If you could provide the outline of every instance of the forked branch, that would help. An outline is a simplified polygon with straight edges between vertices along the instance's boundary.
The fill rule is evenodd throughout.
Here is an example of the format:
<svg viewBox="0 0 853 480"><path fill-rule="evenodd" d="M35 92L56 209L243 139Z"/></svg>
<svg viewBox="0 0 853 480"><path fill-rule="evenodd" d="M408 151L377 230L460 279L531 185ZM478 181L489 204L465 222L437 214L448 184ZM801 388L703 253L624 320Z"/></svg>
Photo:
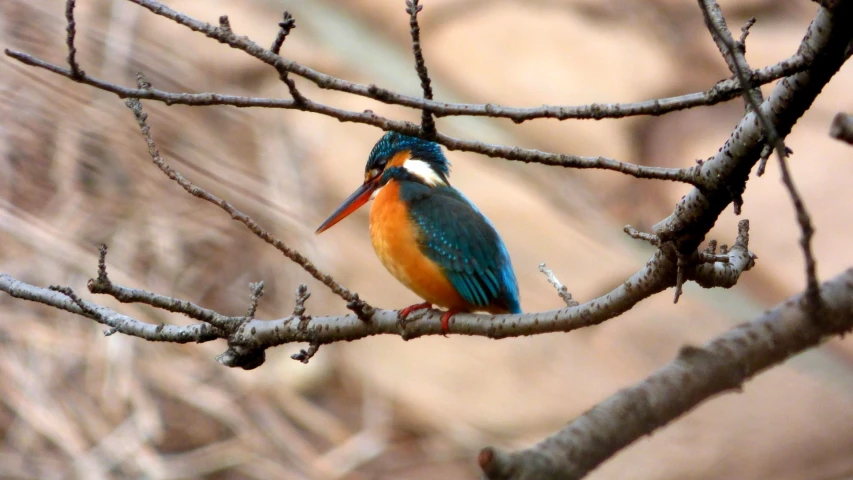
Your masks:
<svg viewBox="0 0 853 480"><path fill-rule="evenodd" d="M552 436L526 450L509 453L490 447L480 452L479 463L489 480L564 480L581 478L624 447L672 421L717 394L740 390L744 382L765 370L804 350L817 346L829 336L849 332L853 327L853 268L820 287L819 293L826 307L830 328L814 323L803 295L796 296L751 322L738 326L700 347L684 346L674 360L640 382L618 392L589 410Z"/></svg>

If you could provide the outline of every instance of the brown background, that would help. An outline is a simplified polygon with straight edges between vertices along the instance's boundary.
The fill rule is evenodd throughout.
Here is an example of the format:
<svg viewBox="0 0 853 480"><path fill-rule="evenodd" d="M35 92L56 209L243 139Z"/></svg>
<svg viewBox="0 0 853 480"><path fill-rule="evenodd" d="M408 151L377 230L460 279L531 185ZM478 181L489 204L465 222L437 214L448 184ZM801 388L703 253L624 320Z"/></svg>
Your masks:
<svg viewBox="0 0 853 480"><path fill-rule="evenodd" d="M677 306L666 291L602 326L569 333L498 341L452 337L404 341L392 336L324 347L307 367L288 359L302 344L270 350L267 364L251 372L228 370L212 361L224 343L174 346L103 334L94 322L0 295L0 477L157 478L475 478L475 452L487 443L517 449L541 438L616 390L639 380L670 359L683 343L700 343L801 290L804 278L793 211L772 161L765 176L749 182L742 217L751 219L751 246L760 260L734 290L705 291L690 285ZM297 283L310 285L309 314L345 313L343 303L220 211L186 195L151 165L131 113L113 96L4 59L0 60L0 270L38 285L65 284L85 294L85 280L95 273L97 244L108 242L110 275L117 282L187 299L232 315L246 310L249 281L266 281L259 317L276 318L289 314ZM425 54L439 99L520 106L636 101L703 90L729 75L692 1L474 1L426 0L421 23ZM256 109L168 107L147 103L159 148L181 173L239 206L374 305L397 309L418 300L384 271L369 246L366 209L318 238L312 230L361 180L366 156L380 131L305 113ZM651 437L638 442L592 473L592 479L829 479L853 477L853 342L847 338L803 355L747 384L743 393L716 398ZM620 232L625 223L646 230L669 213L687 186L632 178L614 173L547 168L452 152L453 182L493 220L512 254L526 312L556 308L562 304L536 267L545 261L581 302L605 293L639 268L652 252ZM234 31L268 46L286 8L298 21L282 52L298 62L336 76L418 95L403 1L172 1L169 6L208 22L228 13ZM123 1L81 0L77 10L79 58L86 72L130 87L140 69L158 89L288 97L273 71L246 56ZM455 136L581 155L600 155L640 164L681 167L714 154L743 113L742 101L654 118L526 123L480 119L441 119L438 128ZM815 250L824 279L853 265L852 150L825 134L836 111L853 111L853 67L847 65L788 137L792 169L816 224ZM757 68L792 55L817 7L807 0L721 1L734 32L752 15L758 19L748 39L747 59ZM0 43L62 64L65 56L63 2L13 0L0 3ZM312 87L296 78L306 96L342 107L417 121L418 113ZM184 323L185 318L96 299L147 322ZM712 232L721 243L733 242L738 218L729 209Z"/></svg>

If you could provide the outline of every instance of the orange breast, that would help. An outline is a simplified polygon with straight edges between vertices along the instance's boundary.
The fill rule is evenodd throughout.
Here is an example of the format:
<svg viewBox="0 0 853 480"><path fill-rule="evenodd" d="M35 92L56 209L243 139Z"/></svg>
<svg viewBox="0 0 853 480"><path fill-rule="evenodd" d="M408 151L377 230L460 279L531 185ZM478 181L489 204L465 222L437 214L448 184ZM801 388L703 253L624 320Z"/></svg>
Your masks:
<svg viewBox="0 0 853 480"><path fill-rule="evenodd" d="M399 183L392 180L379 192L373 202L370 213L370 233L373 246L380 260L389 272L403 284L426 301L445 308L456 308L462 310L469 310L469 306L443 274L439 266L420 251L417 242L417 229L410 219L404 203L400 200Z"/></svg>

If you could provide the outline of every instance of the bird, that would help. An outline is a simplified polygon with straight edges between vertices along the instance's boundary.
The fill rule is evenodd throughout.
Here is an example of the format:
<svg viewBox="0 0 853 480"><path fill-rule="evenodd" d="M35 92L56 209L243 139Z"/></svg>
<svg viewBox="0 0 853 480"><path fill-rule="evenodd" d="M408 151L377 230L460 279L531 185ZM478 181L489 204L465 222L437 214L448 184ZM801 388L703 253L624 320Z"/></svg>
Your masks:
<svg viewBox="0 0 853 480"><path fill-rule="evenodd" d="M441 318L441 333L448 334L450 318L458 312L521 313L518 285L507 249L492 223L458 190L449 184L450 164L440 145L434 142L392 131L383 135L370 152L365 168L364 181L314 232L320 235L372 199L369 218L369 228L372 245L381 263L395 278L424 301L400 310L398 317L403 321L414 311L438 306L446 309Z"/></svg>

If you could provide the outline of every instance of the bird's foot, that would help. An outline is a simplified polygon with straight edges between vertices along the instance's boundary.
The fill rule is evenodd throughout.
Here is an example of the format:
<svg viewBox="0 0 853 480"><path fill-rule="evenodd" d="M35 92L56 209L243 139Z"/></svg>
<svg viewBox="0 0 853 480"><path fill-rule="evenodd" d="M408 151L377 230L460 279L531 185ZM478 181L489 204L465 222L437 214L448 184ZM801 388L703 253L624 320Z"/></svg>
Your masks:
<svg viewBox="0 0 853 480"><path fill-rule="evenodd" d="M451 308L441 315L441 331L442 335L447 336L449 329L449 321L452 316L463 311L462 309Z"/></svg>
<svg viewBox="0 0 853 480"><path fill-rule="evenodd" d="M428 302L422 302L424 303L415 304L400 310L397 316L399 324L404 327L408 320L408 316L413 312L419 310L432 308L432 304Z"/></svg>

